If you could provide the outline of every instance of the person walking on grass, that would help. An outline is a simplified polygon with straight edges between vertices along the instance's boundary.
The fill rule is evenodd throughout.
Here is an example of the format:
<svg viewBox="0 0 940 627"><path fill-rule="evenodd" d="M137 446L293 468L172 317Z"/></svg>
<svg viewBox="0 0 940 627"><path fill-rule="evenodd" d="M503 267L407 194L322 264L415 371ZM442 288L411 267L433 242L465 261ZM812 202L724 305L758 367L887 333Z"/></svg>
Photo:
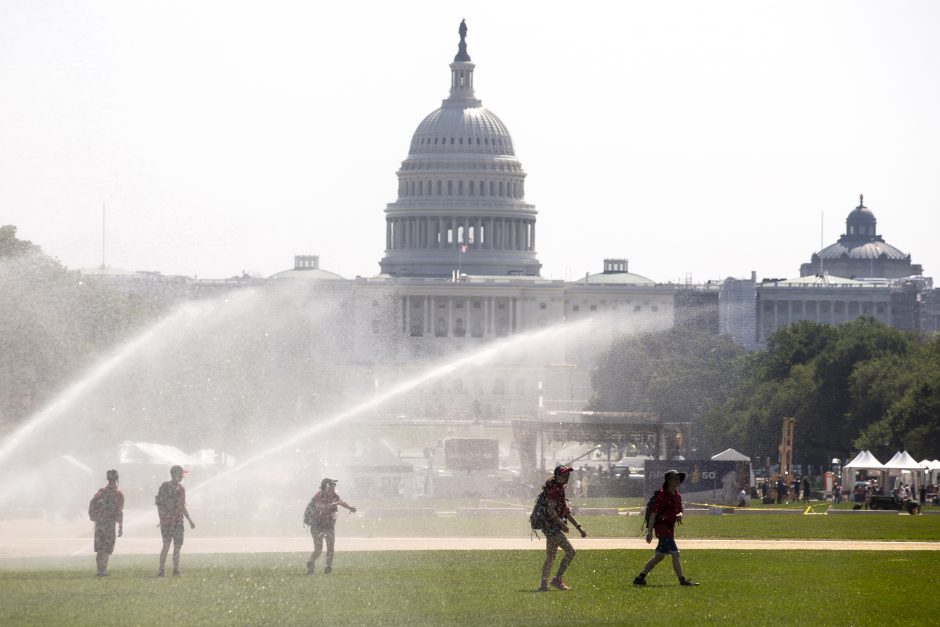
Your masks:
<svg viewBox="0 0 940 627"><path fill-rule="evenodd" d="M542 569L540 591L548 591L550 585L560 590L570 590L562 577L577 553L565 535L569 530L569 521L578 531L583 539L587 534L568 508L565 492L565 487L569 480L572 469L566 466L557 466L553 472L553 476L544 484L543 491L545 504L542 518L543 524L542 528L546 541L546 556ZM549 579L556 554L560 547L565 553L554 578Z"/></svg>
<svg viewBox="0 0 940 627"><path fill-rule="evenodd" d="M335 491L336 479L325 478L321 481L320 489L313 497L305 510L304 523L309 525L314 544L314 549L307 564L307 574L312 575L315 571L315 562L322 553L324 538L326 542L326 561L324 574L331 574L335 541L335 524L339 506L345 507L351 513L355 513L358 509L345 503Z"/></svg>
<svg viewBox="0 0 940 627"><path fill-rule="evenodd" d="M115 547L116 537L123 536L123 518L124 496L117 486L119 477L117 470L111 469L106 472L107 485L97 491L89 504L89 518L95 523L94 534L94 549L96 553L97 573L98 577L108 576L107 568L109 559ZM117 533L114 532L117 524Z"/></svg>
<svg viewBox="0 0 940 627"><path fill-rule="evenodd" d="M186 508L185 489L181 484L185 472L180 465L174 465L170 470L171 480L161 484L155 500L158 510L162 538L163 542L159 564L158 577L165 577L165 563L171 542L173 543L173 576L180 576L179 564L181 547L184 540L184 517L189 523L191 529L196 528Z"/></svg>
<svg viewBox="0 0 940 627"><path fill-rule="evenodd" d="M681 586L695 586L699 583L687 579L683 574L679 550L674 539L674 530L677 520L681 525L683 514L682 500L677 487L683 482L686 474L675 470L670 470L665 473L662 489L657 493L647 521L646 543L651 543L654 533L659 540L653 557L649 560L640 573L633 581L634 585L642 586L647 584L646 577L653 568L668 555L671 555L673 568Z"/></svg>

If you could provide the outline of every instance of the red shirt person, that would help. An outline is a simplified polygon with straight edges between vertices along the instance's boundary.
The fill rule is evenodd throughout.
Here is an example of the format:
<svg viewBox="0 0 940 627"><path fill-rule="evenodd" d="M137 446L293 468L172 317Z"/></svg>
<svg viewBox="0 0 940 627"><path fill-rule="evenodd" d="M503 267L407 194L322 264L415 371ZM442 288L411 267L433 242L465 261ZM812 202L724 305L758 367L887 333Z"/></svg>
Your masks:
<svg viewBox="0 0 940 627"><path fill-rule="evenodd" d="M89 518L95 523L94 542L94 549L96 553L97 571L97 577L108 576L107 568L109 557L113 552L117 536L123 536L123 517L124 495L117 487L119 477L117 470L112 469L107 471L106 476L108 483L104 488L99 489L89 503ZM115 525L117 525L117 534L115 534Z"/></svg>
<svg viewBox="0 0 940 627"><path fill-rule="evenodd" d="M186 506L185 489L180 483L185 472L181 466L175 464L170 470L171 481L164 482L160 487L155 500L157 506L163 543L160 556L159 569L157 575L161 577L165 575L165 563L171 541L174 547L173 558L173 576L180 575L179 564L181 547L184 539L184 518L189 521L190 527L194 529L195 525L190 517Z"/></svg>
<svg viewBox="0 0 940 627"><path fill-rule="evenodd" d="M583 538L587 535L570 511L565 493L565 487L569 480L572 469L566 466L558 466L554 469L552 478L546 481L539 499L545 499L544 514L542 521L542 528L546 541L546 556L543 564L540 591L548 591L550 585L560 590L570 590L569 586L564 582L563 577L576 552L565 535L569 530L568 522L575 526ZM565 552L554 578L549 581L554 560L559 547Z"/></svg>
<svg viewBox="0 0 940 627"><path fill-rule="evenodd" d="M314 549L307 563L307 575L314 575L316 559L322 554L324 539L326 542L326 561L324 573L331 574L335 542L335 524L339 505L353 513L357 512L356 508L345 503L335 491L336 479L324 478L321 482L319 491L313 496L304 513L304 523L310 526L310 530L314 544Z"/></svg>
<svg viewBox="0 0 940 627"><path fill-rule="evenodd" d="M653 557L647 563L641 572L633 581L634 585L646 585L646 575L667 555L671 555L674 570L681 586L694 586L698 583L685 578L682 568L679 551L674 539L674 531L676 522L682 523L683 512L681 496L677 488L687 475L676 470L669 470L664 475L663 488L656 494L647 523L648 531L646 535L646 543L651 543L654 533L659 540Z"/></svg>

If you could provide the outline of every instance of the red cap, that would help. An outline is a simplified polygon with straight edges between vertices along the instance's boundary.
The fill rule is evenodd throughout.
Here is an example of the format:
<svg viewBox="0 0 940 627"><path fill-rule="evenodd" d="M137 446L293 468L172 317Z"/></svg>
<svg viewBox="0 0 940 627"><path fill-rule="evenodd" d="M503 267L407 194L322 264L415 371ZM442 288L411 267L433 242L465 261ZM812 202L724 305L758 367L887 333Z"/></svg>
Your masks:
<svg viewBox="0 0 940 627"><path fill-rule="evenodd" d="M573 470L572 468L562 465L560 465L555 467L554 471L554 475L557 476L564 474L570 474Z"/></svg>

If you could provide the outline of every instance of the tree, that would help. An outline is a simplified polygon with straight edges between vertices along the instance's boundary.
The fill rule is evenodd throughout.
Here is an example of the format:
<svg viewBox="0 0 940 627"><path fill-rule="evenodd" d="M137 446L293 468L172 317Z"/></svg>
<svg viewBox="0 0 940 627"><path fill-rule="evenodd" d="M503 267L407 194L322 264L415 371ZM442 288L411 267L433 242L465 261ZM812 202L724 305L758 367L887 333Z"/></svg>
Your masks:
<svg viewBox="0 0 940 627"><path fill-rule="evenodd" d="M714 336L692 329L675 328L666 331L633 335L622 338L599 356L592 374L594 397L588 407L601 411L645 411L655 413L670 421L693 423L693 438L701 443L701 420L711 407L723 404L736 385L745 363L745 352L734 344L728 336Z"/></svg>

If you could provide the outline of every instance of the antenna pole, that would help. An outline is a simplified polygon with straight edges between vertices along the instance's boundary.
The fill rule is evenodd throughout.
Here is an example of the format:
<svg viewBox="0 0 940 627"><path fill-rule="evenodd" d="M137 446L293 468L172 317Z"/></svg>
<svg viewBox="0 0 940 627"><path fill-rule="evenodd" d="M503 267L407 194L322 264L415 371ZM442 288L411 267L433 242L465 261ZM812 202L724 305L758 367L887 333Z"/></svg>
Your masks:
<svg viewBox="0 0 940 627"><path fill-rule="evenodd" d="M819 274L822 275L824 274L823 269L823 259L821 255L821 252L824 246L824 212L821 212L820 233L820 241L819 270Z"/></svg>

